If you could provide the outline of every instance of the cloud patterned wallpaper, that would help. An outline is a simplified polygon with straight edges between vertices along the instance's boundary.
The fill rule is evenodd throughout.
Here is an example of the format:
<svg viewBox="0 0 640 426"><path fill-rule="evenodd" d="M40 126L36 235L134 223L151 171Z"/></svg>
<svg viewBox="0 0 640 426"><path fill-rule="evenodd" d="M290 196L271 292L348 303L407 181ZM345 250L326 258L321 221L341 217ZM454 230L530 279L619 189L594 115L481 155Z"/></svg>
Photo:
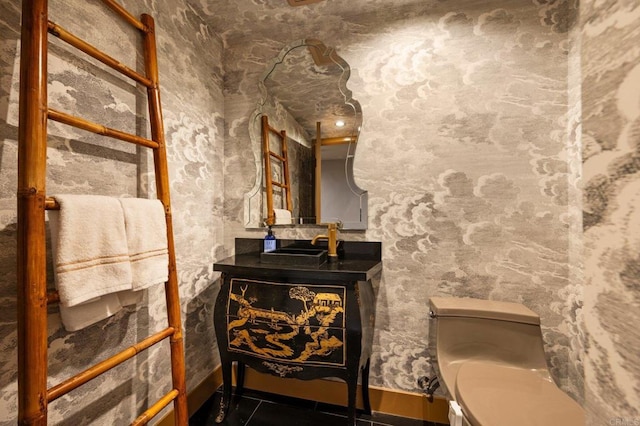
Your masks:
<svg viewBox="0 0 640 426"><path fill-rule="evenodd" d="M559 386L586 407L590 425L608 424L613 419L640 419L640 336L634 326L640 319L638 215L639 197L638 146L640 131L640 6L633 0L550 0L455 0L329 0L292 9L283 1L164 0L122 1L135 15L148 10L156 19L165 126L168 142L173 207L190 390L219 364L211 320L217 277L210 264L232 253L234 237L262 237L263 232L244 229L244 194L254 186L256 167L248 126L259 96L257 82L270 60L292 41L312 37L335 49L351 65L350 89L363 108L364 122L354 166L357 185L369 191L369 226L367 232L342 232L343 239L383 241L384 271L374 282L377 294L377 317L370 383L375 386L417 392L416 378L428 372L428 298L439 294L521 302L540 314L549 366ZM16 423L15 216L19 35L20 7L10 0L0 2L0 425ZM48 191L148 196L152 180L150 159L140 151L51 124ZM70 55L64 44L51 47L50 102L63 110L80 111L112 127L143 131L147 123L143 93L109 72L97 70L85 57ZM123 365L81 394L73 394L51 405L51 418L60 424L88 424L93 416L111 425L125 422L168 387L168 358L153 349L140 362ZM52 383L164 326L162 293L152 290L143 304L78 333L67 333L61 328L56 309L51 309L49 334ZM50 0L53 18L97 43L113 56L135 57L130 67L141 67L132 34L114 22L97 0ZM319 228L278 228L276 236L310 238ZM80 12L91 14L94 26L68 17ZM98 75L105 80L94 90L86 90Z"/></svg>
<svg viewBox="0 0 640 426"><path fill-rule="evenodd" d="M640 332L637 326L640 322L640 167L640 3L633 1L586 1L580 4L582 76L582 130L585 286L584 291L584 327L586 332L585 381L585 403L590 425L640 423Z"/></svg>
<svg viewBox="0 0 640 426"><path fill-rule="evenodd" d="M261 235L243 230L242 194L252 186L255 167L248 140L247 122L256 100L257 79L268 62L289 41L312 36L333 47L353 68L348 86L362 106L364 122L355 160L356 183L369 191L369 227L366 233L343 233L343 238L379 240L383 243L384 270L377 282L377 314L371 380L372 385L417 392L416 378L428 372L428 298L437 295L465 296L522 302L541 315L550 369L561 388L582 402L582 343L578 327L581 308L581 283L571 279L581 273L573 258L579 247L571 241L582 233L580 209L568 202L578 198L577 182L580 158L575 140L570 137L575 108L570 108L568 76L571 28L578 12L567 2L515 2L498 0L486 2L470 1L441 2L435 1L386 1L326 2L293 9L263 1L251 4L197 1L225 40L225 118L228 133L225 142L225 242L230 245L232 236ZM279 236L312 236L316 229L276 230Z"/></svg>
<svg viewBox="0 0 640 426"><path fill-rule="evenodd" d="M184 0L128 1L120 2L137 17L145 11L156 19L160 82L168 153L176 250L185 337L188 389L192 388L209 375L219 360L213 336L212 307L216 291L212 262L227 255L223 247L223 105L222 41ZM17 418L17 350L15 268L19 56L20 2L4 0L0 2L0 383L0 425L13 425ZM153 197L153 162L148 151L51 122L49 129L47 193L95 193L103 195ZM91 119L110 127L148 136L146 92L114 72L96 66L93 60L57 41L52 41L49 48L49 102L52 107ZM49 405L49 424L72 425L101 424L128 424L147 407L170 389L168 343L164 342L77 390ZM74 333L67 333L61 325L57 308L49 308L49 387L166 327L164 291L161 285L149 291L143 303L123 310L109 319ZM50 19L85 39L132 68L143 71L139 37L98 0L50 0Z"/></svg>

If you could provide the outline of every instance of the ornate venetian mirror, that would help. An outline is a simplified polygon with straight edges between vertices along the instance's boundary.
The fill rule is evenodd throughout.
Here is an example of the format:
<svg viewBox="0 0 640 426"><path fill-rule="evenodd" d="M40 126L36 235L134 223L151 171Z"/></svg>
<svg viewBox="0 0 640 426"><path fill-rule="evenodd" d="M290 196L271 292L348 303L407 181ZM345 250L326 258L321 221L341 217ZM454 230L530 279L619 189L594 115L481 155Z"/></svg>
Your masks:
<svg viewBox="0 0 640 426"><path fill-rule="evenodd" d="M288 45L270 63L259 81L260 99L250 121L249 130L257 171L254 187L245 196L245 228L262 228L270 216L269 206L275 206L276 211L283 211L291 216L275 223L284 226L312 225L340 221L344 229L367 229L367 192L357 187L353 178L353 163L362 121L361 107L347 87L350 70L349 65L332 49L315 39L302 39ZM287 160L282 162L282 143L276 143L276 147L265 148L263 131L265 119L275 129L285 134ZM269 164L269 176L265 173L268 151L273 151L277 161ZM279 185L287 179L290 200L287 204L287 189ZM282 177L288 167L288 179Z"/></svg>

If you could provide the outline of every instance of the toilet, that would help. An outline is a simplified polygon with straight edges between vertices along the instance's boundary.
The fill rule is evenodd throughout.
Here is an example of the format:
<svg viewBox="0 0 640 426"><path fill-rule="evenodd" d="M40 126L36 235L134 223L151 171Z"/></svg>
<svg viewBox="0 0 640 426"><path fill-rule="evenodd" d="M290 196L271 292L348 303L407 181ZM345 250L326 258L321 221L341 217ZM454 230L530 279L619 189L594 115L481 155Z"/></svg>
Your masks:
<svg viewBox="0 0 640 426"><path fill-rule="evenodd" d="M439 383L449 401L449 418L451 426L583 426L585 422L584 412L581 406L556 386L548 370L545 357L539 316L522 304L468 298L430 297L429 346L431 360Z"/></svg>

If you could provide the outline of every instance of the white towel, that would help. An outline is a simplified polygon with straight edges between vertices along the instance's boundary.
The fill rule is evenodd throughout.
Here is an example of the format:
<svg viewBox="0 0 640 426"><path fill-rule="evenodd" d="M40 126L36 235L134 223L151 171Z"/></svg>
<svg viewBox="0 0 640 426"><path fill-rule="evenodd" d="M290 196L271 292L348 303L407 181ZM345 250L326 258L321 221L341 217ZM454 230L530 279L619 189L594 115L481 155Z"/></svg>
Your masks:
<svg viewBox="0 0 640 426"><path fill-rule="evenodd" d="M120 292L115 294L108 294L91 300L81 304L69 307L69 306L60 305L60 312L63 325L67 331L76 331L86 327L111 316L115 314L123 308L119 296Z"/></svg>
<svg viewBox="0 0 640 426"><path fill-rule="evenodd" d="M292 218L291 211L284 209L274 209L275 220L275 224L277 225L282 224L286 224L290 225L292 222Z"/></svg>
<svg viewBox="0 0 640 426"><path fill-rule="evenodd" d="M115 291L131 288L131 271L128 253L122 208L116 199L98 196L56 195L56 199L61 206L59 211L48 211L51 234L55 282L60 298L60 311L62 322L66 330L75 331L110 317L123 308Z"/></svg>
<svg viewBox="0 0 640 426"><path fill-rule="evenodd" d="M142 302L145 290L134 291L132 290L122 291L117 293L118 300L122 307L133 305L135 305Z"/></svg>
<svg viewBox="0 0 640 426"><path fill-rule="evenodd" d="M131 198L121 198L120 201L124 215L127 242L132 274L132 282L131 289L135 291L145 289L152 285L166 282L168 278L168 250L165 213L163 204L158 200Z"/></svg>
<svg viewBox="0 0 640 426"><path fill-rule="evenodd" d="M49 217L53 250L55 283L60 297L60 311L63 324L68 331L75 331L112 316L125 306L138 303L144 298L142 290L152 285L168 281L168 258L166 226L164 208L160 200L134 199L119 199L101 196L83 195L58 195L54 197L60 205L60 211L49 211Z"/></svg>
<svg viewBox="0 0 640 426"><path fill-rule="evenodd" d="M52 239L56 285L62 306L72 307L100 296L131 288L132 272L129 258L123 211L117 199L103 196L87 195L57 195L53 197L60 203L60 211L50 211L49 215Z"/></svg>

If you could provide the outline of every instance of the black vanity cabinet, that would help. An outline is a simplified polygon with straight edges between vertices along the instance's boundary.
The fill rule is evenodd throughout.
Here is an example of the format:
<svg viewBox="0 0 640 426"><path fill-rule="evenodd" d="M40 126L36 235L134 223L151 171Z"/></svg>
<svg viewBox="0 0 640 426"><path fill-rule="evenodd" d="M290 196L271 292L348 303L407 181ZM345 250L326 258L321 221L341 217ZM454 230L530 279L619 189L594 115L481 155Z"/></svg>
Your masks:
<svg viewBox="0 0 640 426"><path fill-rule="evenodd" d="M237 389L242 390L245 366L279 377L307 380L325 377L335 377L346 381L348 390L349 425L355 425L355 405L358 376L361 380L365 412L370 412L368 393L368 379L375 311L375 302L371 278L381 270L380 243L361 242L345 244L345 257L335 264L325 264L317 268L263 264L258 252L239 254L215 264L213 270L222 271L222 285L215 304L214 323L221 360L223 377L223 396L216 421L221 422L227 414L231 397L232 364L238 362ZM239 246L253 240L239 239L236 243L237 251Z"/></svg>

